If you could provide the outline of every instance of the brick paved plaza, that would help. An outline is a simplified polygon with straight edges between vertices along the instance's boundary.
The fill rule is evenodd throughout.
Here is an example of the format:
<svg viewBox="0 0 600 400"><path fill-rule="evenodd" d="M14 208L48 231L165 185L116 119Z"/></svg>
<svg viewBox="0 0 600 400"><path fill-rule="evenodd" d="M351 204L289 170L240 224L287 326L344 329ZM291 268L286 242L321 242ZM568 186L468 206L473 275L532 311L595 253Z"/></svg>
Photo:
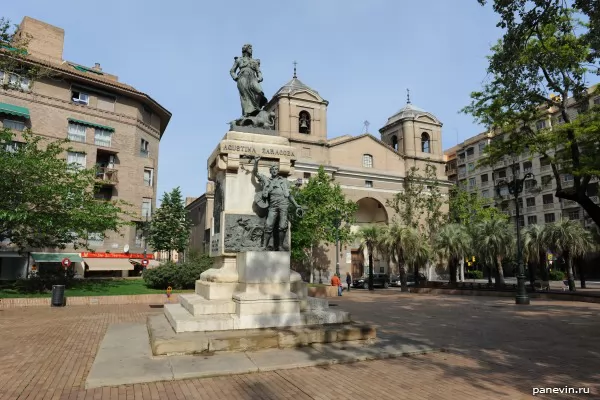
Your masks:
<svg viewBox="0 0 600 400"><path fill-rule="evenodd" d="M73 306L60 309L46 307L0 309L0 399L338 399L530 399L533 387L591 387L592 395L545 395L538 398L600 398L600 304L535 301L531 306L517 308L511 299L476 297L411 295L391 290L372 293L357 290L331 300L332 305L349 310L356 320L378 324L378 336L448 348L450 352L375 361L232 376L85 390L84 383L103 335L110 323L143 322L147 315L163 311L146 305L111 306Z"/></svg>

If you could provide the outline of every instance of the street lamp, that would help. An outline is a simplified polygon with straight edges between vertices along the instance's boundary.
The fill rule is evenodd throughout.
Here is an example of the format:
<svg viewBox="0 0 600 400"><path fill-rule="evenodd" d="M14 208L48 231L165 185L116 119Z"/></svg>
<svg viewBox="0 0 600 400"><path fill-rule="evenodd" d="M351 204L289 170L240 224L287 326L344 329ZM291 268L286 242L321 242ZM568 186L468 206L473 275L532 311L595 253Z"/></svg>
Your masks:
<svg viewBox="0 0 600 400"><path fill-rule="evenodd" d="M518 198L523 190L524 181L533 177L533 173L526 173L523 178L519 179L515 161L513 159L512 168L513 178L510 182L503 179L496 184L496 189L498 196L501 196L501 187L507 187L510 194L514 196L516 211L517 244L517 264L518 268L517 285L517 292L515 300L516 304L525 305L530 304L530 300L527 294L525 286L525 276L522 251L520 237L520 229L519 224L520 214ZM533 180L535 186L536 182L537 181Z"/></svg>
<svg viewBox="0 0 600 400"><path fill-rule="evenodd" d="M340 210L336 208L333 223L335 228L336 250L336 276L340 277L339 254L340 235L339 235L341 223L342 222Z"/></svg>

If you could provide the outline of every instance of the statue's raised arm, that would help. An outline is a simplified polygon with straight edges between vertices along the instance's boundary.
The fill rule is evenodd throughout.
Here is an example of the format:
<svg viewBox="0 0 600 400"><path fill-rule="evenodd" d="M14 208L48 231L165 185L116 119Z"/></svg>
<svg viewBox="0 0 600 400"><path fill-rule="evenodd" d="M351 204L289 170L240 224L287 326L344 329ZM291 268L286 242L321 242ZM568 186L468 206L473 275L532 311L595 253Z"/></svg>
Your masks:
<svg viewBox="0 0 600 400"><path fill-rule="evenodd" d="M264 187L264 186L267 181L267 177L262 174L261 175L258 171L258 163L261 157L259 156L258 156L254 158L253 176L254 175L260 184Z"/></svg>

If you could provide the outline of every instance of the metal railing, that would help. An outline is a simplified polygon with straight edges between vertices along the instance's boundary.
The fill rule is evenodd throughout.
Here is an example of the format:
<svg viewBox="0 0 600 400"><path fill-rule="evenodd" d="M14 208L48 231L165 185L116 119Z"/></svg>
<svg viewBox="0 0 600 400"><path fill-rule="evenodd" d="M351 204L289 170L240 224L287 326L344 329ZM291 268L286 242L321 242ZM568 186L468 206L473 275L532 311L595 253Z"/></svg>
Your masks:
<svg viewBox="0 0 600 400"><path fill-rule="evenodd" d="M117 170L113 168L103 167L97 167L96 174L96 179L101 182L107 184L114 184L118 183L118 172Z"/></svg>

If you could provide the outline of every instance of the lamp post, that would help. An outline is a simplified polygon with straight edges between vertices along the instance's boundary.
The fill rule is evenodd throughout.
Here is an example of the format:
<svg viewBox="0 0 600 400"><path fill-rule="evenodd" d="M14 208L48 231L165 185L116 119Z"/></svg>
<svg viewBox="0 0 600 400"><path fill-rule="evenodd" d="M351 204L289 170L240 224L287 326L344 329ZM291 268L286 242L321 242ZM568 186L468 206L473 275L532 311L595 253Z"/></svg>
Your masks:
<svg viewBox="0 0 600 400"><path fill-rule="evenodd" d="M501 180L496 184L496 191L500 197L501 187L507 187L510 194L514 196L516 211L517 244L517 265L518 269L517 282L517 291L515 299L515 303L519 305L525 305L530 304L530 300L527 294L525 286L525 276L521 243L520 238L520 228L519 224L520 214L518 198L523 190L524 181L533 177L533 173L526 173L523 178L519 179L515 161L512 162L512 169L513 177L511 181ZM534 180L534 186L537 181Z"/></svg>
<svg viewBox="0 0 600 400"><path fill-rule="evenodd" d="M339 234L341 223L341 217L339 209L336 208L335 212L335 216L333 222L335 229L336 251L336 276L340 277L339 255L339 245L340 239Z"/></svg>

